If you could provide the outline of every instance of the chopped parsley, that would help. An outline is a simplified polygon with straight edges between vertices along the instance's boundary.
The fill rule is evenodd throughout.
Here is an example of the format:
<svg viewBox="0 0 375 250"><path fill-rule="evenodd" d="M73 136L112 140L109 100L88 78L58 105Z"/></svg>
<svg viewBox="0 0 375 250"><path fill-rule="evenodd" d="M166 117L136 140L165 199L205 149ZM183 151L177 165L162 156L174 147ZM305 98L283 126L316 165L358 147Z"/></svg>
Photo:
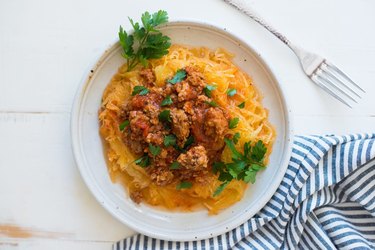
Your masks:
<svg viewBox="0 0 375 250"><path fill-rule="evenodd" d="M172 121L170 115L170 110L164 110L160 112L158 117L161 122L170 122Z"/></svg>
<svg viewBox="0 0 375 250"><path fill-rule="evenodd" d="M128 126L129 126L130 122L129 120L126 120L119 125L119 130L122 131Z"/></svg>
<svg viewBox="0 0 375 250"><path fill-rule="evenodd" d="M191 188L192 187L192 183L191 182L183 181L177 185L176 188L178 190Z"/></svg>
<svg viewBox="0 0 375 250"><path fill-rule="evenodd" d="M194 143L195 140L193 136L191 134L187 139L184 145L184 148L185 150Z"/></svg>
<svg viewBox="0 0 375 250"><path fill-rule="evenodd" d="M245 106L245 102L240 103L237 107L240 107L238 108L243 109Z"/></svg>
<svg viewBox="0 0 375 250"><path fill-rule="evenodd" d="M177 140L176 136L172 134L173 135L167 135L164 137L164 141L163 141L165 146L167 147L170 146L175 146L176 144L176 140Z"/></svg>
<svg viewBox="0 0 375 250"><path fill-rule="evenodd" d="M229 124L229 128L232 129L236 128L239 122L239 118L238 117L234 117L236 118L230 119Z"/></svg>
<svg viewBox="0 0 375 250"><path fill-rule="evenodd" d="M133 96L137 94L141 95L145 95L149 93L149 91L146 87L139 85L137 86L136 86L133 88L132 95Z"/></svg>
<svg viewBox="0 0 375 250"><path fill-rule="evenodd" d="M238 144L237 143L240 138L240 134L238 132L234 134L232 139L234 143L234 144Z"/></svg>
<svg viewBox="0 0 375 250"><path fill-rule="evenodd" d="M176 161L174 162L170 165L170 169L175 170L180 168L180 164Z"/></svg>
<svg viewBox="0 0 375 250"><path fill-rule="evenodd" d="M148 155L146 154L144 155L140 158L136 160L135 161L136 165L138 165L142 167L146 167L150 165L150 159Z"/></svg>
<svg viewBox="0 0 375 250"><path fill-rule="evenodd" d="M207 84L204 89L204 92L206 96L210 98L212 97L212 93L211 92L217 88L217 87L213 85L209 85Z"/></svg>
<svg viewBox="0 0 375 250"><path fill-rule="evenodd" d="M160 154L161 150L161 149L159 146L155 146L151 144L149 144L149 150L150 152L154 157Z"/></svg>
<svg viewBox="0 0 375 250"><path fill-rule="evenodd" d="M232 97L233 96L237 93L237 90L232 88L229 88L226 92L228 96Z"/></svg>
<svg viewBox="0 0 375 250"><path fill-rule="evenodd" d="M186 78L186 71L183 69L179 69L173 77L172 79L168 80L168 83L175 84L180 82Z"/></svg>
<svg viewBox="0 0 375 250"><path fill-rule="evenodd" d="M205 101L205 103L213 107L218 107L218 104L214 101Z"/></svg>
<svg viewBox="0 0 375 250"><path fill-rule="evenodd" d="M161 103L161 106L165 106L173 104L173 102L170 96L169 95L167 96L166 97Z"/></svg>

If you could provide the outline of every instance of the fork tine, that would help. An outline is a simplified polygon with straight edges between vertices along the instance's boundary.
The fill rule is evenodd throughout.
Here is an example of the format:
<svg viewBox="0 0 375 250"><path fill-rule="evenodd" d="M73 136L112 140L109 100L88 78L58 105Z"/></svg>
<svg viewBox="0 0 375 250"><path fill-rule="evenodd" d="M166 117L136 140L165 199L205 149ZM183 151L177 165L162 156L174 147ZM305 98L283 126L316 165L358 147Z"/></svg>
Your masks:
<svg viewBox="0 0 375 250"><path fill-rule="evenodd" d="M326 78L328 77L321 77L323 76L322 73L326 72L320 69L316 72L317 77L322 81L329 85L329 86L333 86L334 88L335 89L345 96L352 100L353 101L357 103L357 102L352 96L347 93L341 88L335 82L328 79ZM340 80L339 83L341 83Z"/></svg>
<svg viewBox="0 0 375 250"><path fill-rule="evenodd" d="M362 88L349 78L349 76L348 76L334 65L330 63L327 61L325 61L325 64L329 67L330 67L340 75L348 81L355 86L364 93L367 93Z"/></svg>
<svg viewBox="0 0 375 250"><path fill-rule="evenodd" d="M338 100L349 107L352 108L352 106L338 95L327 86L324 82L321 77L320 77L315 74L316 78L312 77L310 78L323 89Z"/></svg>
<svg viewBox="0 0 375 250"><path fill-rule="evenodd" d="M331 73L329 68L327 67L321 67L321 70L326 74L334 81L338 82L345 87L353 94L357 96L359 98L361 98L361 96L356 93L351 87L345 84L333 74Z"/></svg>

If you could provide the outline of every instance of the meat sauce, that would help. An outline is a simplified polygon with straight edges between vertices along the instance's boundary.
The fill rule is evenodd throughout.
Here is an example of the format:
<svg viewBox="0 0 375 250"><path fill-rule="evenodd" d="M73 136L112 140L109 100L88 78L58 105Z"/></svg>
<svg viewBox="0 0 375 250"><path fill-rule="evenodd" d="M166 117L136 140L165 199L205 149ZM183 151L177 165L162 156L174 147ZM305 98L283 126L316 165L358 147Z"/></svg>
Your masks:
<svg viewBox="0 0 375 250"><path fill-rule="evenodd" d="M205 79L200 72L191 67L185 67L186 78L175 84L167 83L162 87L156 87L153 72L149 69L142 70L140 74L143 80L143 85L150 91L145 95L134 95L123 108L119 123L128 120L130 124L123 130L122 139L135 155L146 156L150 159L150 164L145 168L151 179L156 185L160 186L187 181L204 185L207 181L207 177L212 167L212 163L220 159L225 144L224 139L228 134L228 122L231 118L224 109L212 106L212 99L204 95ZM167 121L159 119L159 113L169 109L169 117ZM160 148L158 154L150 152L150 145ZM172 104L161 106L166 97L172 99ZM165 137L174 138L173 142L166 146ZM132 197L136 202L140 202L143 197Z"/></svg>

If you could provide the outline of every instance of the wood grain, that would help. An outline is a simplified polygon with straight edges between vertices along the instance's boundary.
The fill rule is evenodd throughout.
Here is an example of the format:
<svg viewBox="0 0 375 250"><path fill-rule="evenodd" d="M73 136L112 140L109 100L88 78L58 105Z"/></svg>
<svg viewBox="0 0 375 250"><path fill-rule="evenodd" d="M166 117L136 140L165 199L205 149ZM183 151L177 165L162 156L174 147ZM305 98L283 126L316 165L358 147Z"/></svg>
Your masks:
<svg viewBox="0 0 375 250"><path fill-rule="evenodd" d="M51 239L66 238L70 238L74 234L68 233L54 232L46 231L36 228L22 227L17 225L11 224L0 224L0 235L12 238L32 238L30 237L39 238L47 238Z"/></svg>

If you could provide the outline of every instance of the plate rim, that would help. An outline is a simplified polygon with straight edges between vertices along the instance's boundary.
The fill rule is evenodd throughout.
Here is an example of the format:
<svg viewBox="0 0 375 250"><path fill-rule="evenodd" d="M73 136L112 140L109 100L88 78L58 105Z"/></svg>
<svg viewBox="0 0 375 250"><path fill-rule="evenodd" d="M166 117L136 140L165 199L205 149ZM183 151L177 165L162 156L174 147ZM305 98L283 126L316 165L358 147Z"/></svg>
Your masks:
<svg viewBox="0 0 375 250"><path fill-rule="evenodd" d="M137 227L136 225L131 224L113 211L113 207L107 202L107 198L98 185L90 180L84 167L85 163L81 155L81 147L79 137L79 130L80 112L84 98L86 88L90 85L91 78L102 63L113 51L119 43L117 39L112 42L103 50L99 50L98 54L88 67L84 72L79 85L78 85L71 111L70 126L71 138L73 155L81 177L91 193L99 203L108 212L115 218L122 223L137 232L155 238L165 240L181 241L200 240L216 236L227 232L236 228L250 219L265 206L275 193L281 182L287 169L291 154L294 135L293 120L293 113L287 101L287 93L283 87L281 79L276 75L271 63L261 56L261 53L252 46L229 29L209 22L191 19L180 19L171 21L159 27L164 27L178 25L196 26L211 29L226 35L244 45L252 52L257 55L257 59L270 75L280 93L280 99L283 104L285 113L285 118L286 134L284 135L285 143L284 153L280 162L279 173L280 173L269 188L274 191L267 196L263 196L258 202L256 212L250 217L245 213L237 223L231 223L229 227L217 228L213 233L212 231L201 234L197 237L192 234L182 237L173 237L173 235L167 235L160 233Z"/></svg>

